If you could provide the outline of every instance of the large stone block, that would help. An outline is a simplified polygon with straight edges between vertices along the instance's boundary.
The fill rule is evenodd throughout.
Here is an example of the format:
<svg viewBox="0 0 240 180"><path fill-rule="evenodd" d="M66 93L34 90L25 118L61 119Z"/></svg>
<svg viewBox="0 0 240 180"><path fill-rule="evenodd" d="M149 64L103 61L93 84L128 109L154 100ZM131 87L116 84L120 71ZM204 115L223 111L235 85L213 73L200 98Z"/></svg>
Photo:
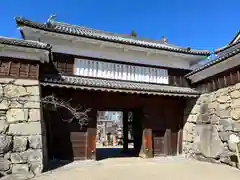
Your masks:
<svg viewBox="0 0 240 180"><path fill-rule="evenodd" d="M195 105L192 109L191 114L199 114L200 112L200 110L201 106L199 105Z"/></svg>
<svg viewBox="0 0 240 180"><path fill-rule="evenodd" d="M27 157L23 156L23 154L24 152L20 153L11 153L10 158L12 163L16 164L23 163L27 163L27 159L28 161Z"/></svg>
<svg viewBox="0 0 240 180"><path fill-rule="evenodd" d="M189 115L187 119L187 123L188 122L196 123L198 118L199 114L194 114L196 115Z"/></svg>
<svg viewBox="0 0 240 180"><path fill-rule="evenodd" d="M26 89L28 93L28 94L33 95L39 96L40 94L40 90L39 86L30 86L26 87Z"/></svg>
<svg viewBox="0 0 240 180"><path fill-rule="evenodd" d="M219 137L216 127L210 124L206 124L204 125L200 125L196 126L196 129L199 136L195 140L195 147L197 151L204 155L204 157L213 158L217 158L224 150L224 145Z"/></svg>
<svg viewBox="0 0 240 180"><path fill-rule="evenodd" d="M23 79L18 79L14 81L15 86L16 85L25 86L39 86L39 81L37 80Z"/></svg>
<svg viewBox="0 0 240 180"><path fill-rule="evenodd" d="M9 106L9 102L8 101L4 99L0 99L0 110L6 110L4 111L8 110Z"/></svg>
<svg viewBox="0 0 240 180"><path fill-rule="evenodd" d="M216 102L212 102L208 104L208 108L211 109L216 109L218 105L218 103Z"/></svg>
<svg viewBox="0 0 240 180"><path fill-rule="evenodd" d="M13 151L19 152L24 151L27 149L27 144L28 142L27 137L21 136L15 136L13 140Z"/></svg>
<svg viewBox="0 0 240 180"><path fill-rule="evenodd" d="M231 97L228 95L222 95L217 97L217 102L222 103L229 103L231 101Z"/></svg>
<svg viewBox="0 0 240 180"><path fill-rule="evenodd" d="M217 90L215 93L217 98L221 96L225 96L228 95L229 91L230 92L228 87L224 88L222 88Z"/></svg>
<svg viewBox="0 0 240 180"><path fill-rule="evenodd" d="M238 132L240 132L240 122L238 121L239 122L234 122L233 125L233 131Z"/></svg>
<svg viewBox="0 0 240 180"><path fill-rule="evenodd" d="M9 109L6 114L7 120L9 123L13 123L17 122L26 121L28 120L28 109Z"/></svg>
<svg viewBox="0 0 240 180"><path fill-rule="evenodd" d="M5 86L4 89L5 96L8 98L14 98L23 97L29 94L27 93L26 89L22 86L18 86L13 84L9 84Z"/></svg>
<svg viewBox="0 0 240 180"><path fill-rule="evenodd" d="M40 109L30 109L29 112L29 121L40 121L41 119L41 113Z"/></svg>
<svg viewBox="0 0 240 180"><path fill-rule="evenodd" d="M201 123L206 124L210 123L210 120L208 112L207 114L201 114L199 115L197 120L197 124L203 124Z"/></svg>
<svg viewBox="0 0 240 180"><path fill-rule="evenodd" d="M36 109L40 109L40 103L41 105L40 100L40 96L29 96L27 99L26 103L24 104L24 108L29 108L32 109L30 108Z"/></svg>
<svg viewBox="0 0 240 180"><path fill-rule="evenodd" d="M0 154L5 153L9 151L12 143L12 137L10 136L4 135L0 135Z"/></svg>
<svg viewBox="0 0 240 180"><path fill-rule="evenodd" d="M236 99L233 99L231 105L231 106L233 109L237 109L240 108L240 98Z"/></svg>
<svg viewBox="0 0 240 180"><path fill-rule="evenodd" d="M42 150L38 149L39 150L28 149L28 150L21 153L21 157L22 155L23 159L27 159L28 162L42 162L43 158L43 155Z"/></svg>
<svg viewBox="0 0 240 180"><path fill-rule="evenodd" d="M219 122L220 118L214 114L214 115L209 116L210 123L213 124L219 124Z"/></svg>
<svg viewBox="0 0 240 180"><path fill-rule="evenodd" d="M10 134L17 135L34 135L41 134L41 123L39 122L29 122L27 123L22 123L14 124L10 124L8 133Z"/></svg>
<svg viewBox="0 0 240 180"><path fill-rule="evenodd" d="M234 120L239 120L240 118L240 107L238 108L233 108L231 111L231 118Z"/></svg>
<svg viewBox="0 0 240 180"><path fill-rule="evenodd" d="M239 90L234 90L236 91L232 91L230 94L231 98L235 99L240 98L240 91Z"/></svg>
<svg viewBox="0 0 240 180"><path fill-rule="evenodd" d="M43 164L40 162L32 162L30 166L30 171L34 173L36 175L40 174L43 170Z"/></svg>
<svg viewBox="0 0 240 180"><path fill-rule="evenodd" d="M27 164L13 164L12 169L12 173L15 174L20 173L24 173L29 172L29 168Z"/></svg>
<svg viewBox="0 0 240 180"><path fill-rule="evenodd" d="M28 137L29 143L29 147L35 149L41 149L42 147L42 136L40 135L33 135L35 136L30 136Z"/></svg>
<svg viewBox="0 0 240 180"><path fill-rule="evenodd" d="M229 118L224 118L226 119L221 119L219 120L219 124L223 126L223 130L226 131L232 131L233 129L233 121Z"/></svg>
<svg viewBox="0 0 240 180"><path fill-rule="evenodd" d="M0 158L0 172L3 171L8 171L10 169L11 163L9 160L2 158Z"/></svg>
<svg viewBox="0 0 240 180"><path fill-rule="evenodd" d="M229 107L225 109L224 109L219 106L218 106L215 113L217 113L215 114L221 118L227 118L231 116L231 108Z"/></svg>
<svg viewBox="0 0 240 180"><path fill-rule="evenodd" d="M230 132L223 131L218 133L221 140L224 141L228 141L231 134Z"/></svg>

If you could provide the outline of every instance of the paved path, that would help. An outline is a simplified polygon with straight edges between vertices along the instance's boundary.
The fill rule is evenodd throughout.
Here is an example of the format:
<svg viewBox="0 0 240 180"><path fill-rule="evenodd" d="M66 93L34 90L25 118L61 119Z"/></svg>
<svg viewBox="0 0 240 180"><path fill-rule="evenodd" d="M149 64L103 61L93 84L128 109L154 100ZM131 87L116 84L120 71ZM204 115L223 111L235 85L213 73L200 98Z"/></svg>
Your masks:
<svg viewBox="0 0 240 180"><path fill-rule="evenodd" d="M169 157L169 158L148 159L132 158L117 158L107 159L100 161L95 162L91 161L81 162L75 162L68 165L34 178L34 180L161 180L219 180L240 180L240 170L227 166L207 163L190 160L186 160L182 158L178 157L173 158Z"/></svg>

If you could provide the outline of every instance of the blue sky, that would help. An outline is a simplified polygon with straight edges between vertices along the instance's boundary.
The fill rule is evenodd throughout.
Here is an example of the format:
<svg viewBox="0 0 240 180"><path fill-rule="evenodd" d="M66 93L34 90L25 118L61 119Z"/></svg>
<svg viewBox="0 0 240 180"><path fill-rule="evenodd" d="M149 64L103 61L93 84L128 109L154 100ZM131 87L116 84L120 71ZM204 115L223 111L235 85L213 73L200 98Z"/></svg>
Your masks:
<svg viewBox="0 0 240 180"><path fill-rule="evenodd" d="M240 15L239 10L240 4L239 0L161 0L139 0L141 1L133 0L82 0L31 0L1 0L0 20L1 24L0 32L0 36L7 36L20 38L19 32L16 27L14 16L21 16L35 21L46 22L50 14L57 14L56 20L65 22L118 33L129 34L133 27L139 37L155 39L160 39L163 35L167 37L170 43L186 47L190 47L198 49L207 49L211 50L223 46L233 38L240 28Z"/></svg>

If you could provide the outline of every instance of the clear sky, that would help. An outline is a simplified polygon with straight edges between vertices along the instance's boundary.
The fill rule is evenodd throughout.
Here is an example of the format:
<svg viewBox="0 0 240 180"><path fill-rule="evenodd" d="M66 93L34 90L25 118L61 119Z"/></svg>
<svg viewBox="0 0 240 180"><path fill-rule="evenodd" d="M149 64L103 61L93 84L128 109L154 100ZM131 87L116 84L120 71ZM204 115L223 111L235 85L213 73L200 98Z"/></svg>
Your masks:
<svg viewBox="0 0 240 180"><path fill-rule="evenodd" d="M21 16L35 21L46 22L50 14L57 14L56 20L66 22L72 24L85 26L89 27L118 33L129 34L133 27L139 37L155 39L161 39L162 35L166 36L170 43L186 47L190 47L198 49L207 49L212 50L228 43L240 29L240 0L130 0L59 0L1 0L0 5L0 19L1 25L0 32L0 36L7 36L21 38L13 18L16 16Z"/></svg>

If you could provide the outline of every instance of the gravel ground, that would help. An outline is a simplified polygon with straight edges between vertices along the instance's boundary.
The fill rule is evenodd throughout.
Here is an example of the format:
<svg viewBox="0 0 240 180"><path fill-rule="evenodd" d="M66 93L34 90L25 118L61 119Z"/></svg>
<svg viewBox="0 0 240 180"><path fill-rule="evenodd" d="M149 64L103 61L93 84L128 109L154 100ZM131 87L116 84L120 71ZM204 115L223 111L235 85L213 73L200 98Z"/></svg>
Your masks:
<svg viewBox="0 0 240 180"><path fill-rule="evenodd" d="M240 176L240 172L238 169L223 165L213 164L196 161L192 160L188 160L181 157L166 157L164 158L145 159L135 158L115 158L107 159L100 161L82 161L74 162L70 164L49 172L43 174L39 176L34 178L34 180L101 180L166 180L227 180L239 180Z"/></svg>

